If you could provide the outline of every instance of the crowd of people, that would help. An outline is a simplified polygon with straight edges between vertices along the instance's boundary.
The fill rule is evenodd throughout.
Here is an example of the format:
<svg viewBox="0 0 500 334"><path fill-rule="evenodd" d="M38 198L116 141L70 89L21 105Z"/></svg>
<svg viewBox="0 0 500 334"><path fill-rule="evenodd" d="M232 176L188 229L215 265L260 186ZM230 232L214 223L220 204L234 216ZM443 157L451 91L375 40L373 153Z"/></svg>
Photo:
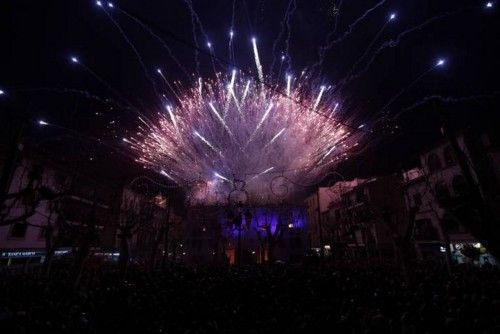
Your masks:
<svg viewBox="0 0 500 334"><path fill-rule="evenodd" d="M70 276L70 270L55 268L49 279L36 274L3 273L0 278L0 328L2 333L116 333L120 332L157 333L311 333L328 331L338 333L500 333L500 271L495 268L480 268L461 266L449 269L441 265L428 263L412 267L409 279L401 275L399 268L388 266L355 268L351 267L291 266L287 265L207 268L175 266L165 270L150 272L131 267L125 277L113 268L106 268L86 273L76 288Z"/></svg>

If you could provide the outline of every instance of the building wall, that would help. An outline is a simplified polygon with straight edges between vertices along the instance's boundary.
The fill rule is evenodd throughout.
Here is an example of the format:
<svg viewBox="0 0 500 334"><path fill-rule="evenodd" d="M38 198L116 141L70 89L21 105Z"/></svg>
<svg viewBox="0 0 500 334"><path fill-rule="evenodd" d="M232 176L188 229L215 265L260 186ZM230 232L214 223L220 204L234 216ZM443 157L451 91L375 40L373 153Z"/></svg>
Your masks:
<svg viewBox="0 0 500 334"><path fill-rule="evenodd" d="M321 187L305 199L305 204L307 208L308 224L308 232L309 248L313 248L317 249L321 247L319 217L321 217L321 221L323 244L327 245L332 242L333 236L332 226L331 225L335 223L331 217L332 213L330 213L332 205L340 205L342 197L345 193L351 190L359 184L363 183L366 180L360 179L355 179L351 181L340 181L329 187ZM318 210L318 204L319 206L319 213Z"/></svg>
<svg viewBox="0 0 500 334"><path fill-rule="evenodd" d="M421 254L435 252L438 248L442 253L449 241L455 258L460 262L460 252L456 248L464 244L479 245L477 240L468 232L463 223L465 219L476 219L472 209L467 209L469 203L466 197L467 187L456 158L447 142L443 142L420 154L420 161L421 166L405 173L407 195L405 199L407 208L419 207L416 217L415 236L417 251ZM456 138L460 148L463 152L467 161L474 180L483 196L487 194L481 187L480 179L476 172L477 159L482 159L479 155L488 149L475 147L474 149L480 151L473 154L463 135ZM499 165L495 164L494 154L487 153L484 157L490 171L499 171ZM459 215L455 215L454 210L464 208ZM481 142L482 146L485 142L482 136L481 140L475 143ZM489 178L494 177L494 172Z"/></svg>
<svg viewBox="0 0 500 334"><path fill-rule="evenodd" d="M182 220L179 216L174 213L169 203L169 199L159 194L152 198L134 191L129 188L124 188L122 192L119 219L121 224L126 224L128 219L137 219L136 223L133 227L131 236L129 242L131 257L137 260L141 259L146 260L151 256L153 248L157 242L157 252L162 253L163 251L172 252L172 248L179 236L178 230L181 226ZM171 244L168 251L165 248L165 236L161 234L162 229L168 228L168 240ZM121 232L118 227L115 232L115 247L119 249L120 245L119 235Z"/></svg>
<svg viewBox="0 0 500 334"><path fill-rule="evenodd" d="M342 237L339 241L352 246L364 246L368 243L376 244L379 247L392 248L394 230L393 232L385 220L390 219L392 228L395 228L397 233L402 233L406 225L405 216L406 212L402 195L402 186L401 181L398 175L390 175L366 180L342 195L340 203L331 206L335 211L332 216L340 216L338 224ZM349 231L353 231L349 237L345 234ZM340 209L340 214L336 211Z"/></svg>
<svg viewBox="0 0 500 334"><path fill-rule="evenodd" d="M26 249L43 248L45 245L42 232L42 227L46 225L50 215L49 201L40 201L35 213L27 219L28 224L24 235L19 237L12 236L12 232L17 227L13 225L0 226L0 249ZM25 188L28 182L28 175L33 168L32 164L25 160L23 160L16 169L12 178L9 189L10 194L16 193ZM42 173L41 184L50 188L57 189L61 187L57 182L55 177L56 171L45 168ZM19 200L13 207L8 218L12 219L16 217L21 217L26 211L25 205L29 205L27 197L25 200ZM7 200L6 206L12 205L12 200ZM52 214L51 219L54 221L57 217Z"/></svg>
<svg viewBox="0 0 500 334"><path fill-rule="evenodd" d="M7 219L19 217L26 213L26 207L31 208L35 196L39 198L41 187L52 194L64 193L64 197L58 200L60 210L64 215L65 221L77 229L89 216L93 209L98 222L99 234L99 246L110 246L114 245L108 242L110 233L114 236L114 229L113 218L110 214L110 204L113 199L112 192L101 183L92 183L89 179L64 169L47 164L43 165L28 159L22 159L13 173L9 188L9 193L14 194L27 187L29 176L35 167L39 169L40 175L39 179L28 196L21 197L13 207ZM0 227L0 248L6 254L10 251L37 250L38 262L45 249L44 229L49 221L53 227L57 227L58 214L55 209L55 201L42 200L37 203L34 213L26 219L27 225L21 222ZM63 248L74 246L74 240L66 239L59 245ZM15 231L21 231L21 226L25 226L25 232L17 237L13 235ZM4 207L12 205L12 200L7 200Z"/></svg>
<svg viewBox="0 0 500 334"><path fill-rule="evenodd" d="M274 259L289 262L296 262L302 259L306 252L307 244L306 237L307 219L305 210L299 207L280 208L262 207L245 208L241 216L242 224L240 239L241 247L242 263L259 263L265 260L265 250L259 240L258 231L264 236L264 231L258 227L263 225L267 219L274 232L279 220L284 218L279 217L289 216L289 220L281 221L282 227L282 232L274 250ZM185 235L183 251L185 261L192 263L204 263L225 262L224 255L230 263L234 263L238 246L238 230L230 222L227 207L200 207L190 208L185 226ZM247 210L252 214L249 226L244 216Z"/></svg>
<svg viewBox="0 0 500 334"><path fill-rule="evenodd" d="M443 241L445 237L441 222L447 211L440 203L438 199L440 192L448 193L451 198L458 198L460 195L457 185L457 180L462 177L461 171L447 143L443 143L423 153L420 158L421 167L413 179L407 178L408 187L407 185L408 197L406 198L407 206L414 206L421 202L419 211L416 216L416 222L430 221L439 238L438 240ZM451 240L460 241L475 240L465 229L462 224L448 233ZM468 156L468 151L461 136L458 141L464 153ZM436 240L426 240L424 235L421 236L417 235L421 241L431 242ZM432 158L439 162L436 166L432 167Z"/></svg>

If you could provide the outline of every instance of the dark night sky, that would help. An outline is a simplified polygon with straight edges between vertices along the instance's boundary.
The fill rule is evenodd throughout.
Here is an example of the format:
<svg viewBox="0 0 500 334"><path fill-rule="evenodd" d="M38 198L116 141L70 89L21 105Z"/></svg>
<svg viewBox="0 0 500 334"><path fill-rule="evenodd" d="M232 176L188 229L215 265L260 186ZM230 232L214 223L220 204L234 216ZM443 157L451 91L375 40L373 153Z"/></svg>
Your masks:
<svg viewBox="0 0 500 334"><path fill-rule="evenodd" d="M134 128L134 122L123 112L73 94L62 94L31 90L46 87L85 90L104 97L111 96L98 82L76 66L69 63L68 57L75 55L130 99L150 110L154 110L156 103L152 90L132 52L105 14L90 0L69 1L65 0L39 1L5 0L0 2L0 37L3 46L0 55L0 88L9 93L0 100L1 122L6 125L5 110L22 110L27 116L36 119L43 118L86 135L100 138L109 145L120 146L124 130ZM439 56L447 59L447 66L429 74L391 106L396 112L429 94L458 97L500 92L498 81L500 67L498 46L500 2L494 0L494 9L484 9L485 1L437 1L401 0L388 2L374 11L359 25L355 27L351 36L336 46L327 54L322 77L325 83L334 83L343 77L385 21L389 12L396 11L399 19L387 27L376 45L440 13L467 8L452 16L436 22L404 38L399 46L385 50L376 60L366 75L349 86L344 95L351 103L359 119L375 118L380 109L390 98L433 64ZM411 162L411 157L438 137L439 120L434 110L425 105L404 115L401 121L402 133L397 136L379 136L366 155L349 165L348 175L392 170L398 161ZM250 36L257 35L264 68L272 61L272 45L280 29L280 25L288 0L271 1L237 0L235 24L238 66L253 69ZM190 15L182 0L123 1L115 3L146 21L165 39L178 59L190 70L194 70L193 49L168 37L169 32L192 44ZM298 7L291 21L292 30L290 47L293 69L297 72L317 60L317 51L333 23L333 18L327 14L333 0L297 0ZM227 41L233 2L228 0L192 1L219 58L227 58ZM33 128L29 128L29 136L37 143L46 141L48 149L57 150L57 154L74 160L76 156L94 157L93 164L104 158L110 166L109 149L102 145L85 145L63 135L66 130ZM165 68L169 79L187 80L157 42L124 16L114 12L115 17L136 44L151 72L158 66ZM453 113L458 126L498 120L498 95L490 98L444 106ZM337 37L341 35L356 18L379 1L344 1L338 17ZM211 67L209 57L201 56L202 71L208 74ZM205 39L198 33L201 47L205 48ZM127 159L117 159L114 163L127 164ZM108 124L115 119L115 125Z"/></svg>

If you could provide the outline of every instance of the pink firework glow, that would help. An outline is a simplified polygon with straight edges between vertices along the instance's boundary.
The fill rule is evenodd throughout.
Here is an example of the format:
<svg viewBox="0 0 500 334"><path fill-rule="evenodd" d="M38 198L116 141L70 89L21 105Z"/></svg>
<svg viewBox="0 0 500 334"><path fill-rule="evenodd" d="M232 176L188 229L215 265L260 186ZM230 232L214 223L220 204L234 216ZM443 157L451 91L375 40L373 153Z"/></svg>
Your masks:
<svg viewBox="0 0 500 334"><path fill-rule="evenodd" d="M347 156L349 149L357 144L360 131L354 131L337 120L339 105L329 93L332 88L323 86L310 90L305 73L297 79L287 74L283 87L271 87L234 69L229 75L217 74L214 80L198 79L197 84L188 90L175 92L178 99L173 105L166 102L164 111L158 113L155 121L140 118L141 123L136 134L123 139L138 156L137 161L145 166L158 172L187 189L191 195L191 200L209 203L223 200L234 189L244 189L252 201L258 202L275 200L296 194L295 185L315 183L334 165Z"/></svg>

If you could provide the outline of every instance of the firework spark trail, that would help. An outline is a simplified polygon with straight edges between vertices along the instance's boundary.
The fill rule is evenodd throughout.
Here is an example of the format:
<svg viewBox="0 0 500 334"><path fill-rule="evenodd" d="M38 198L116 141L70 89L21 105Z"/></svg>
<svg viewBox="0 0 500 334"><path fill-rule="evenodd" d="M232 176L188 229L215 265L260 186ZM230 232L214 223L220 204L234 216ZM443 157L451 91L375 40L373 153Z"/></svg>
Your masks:
<svg viewBox="0 0 500 334"><path fill-rule="evenodd" d="M461 97L446 97L439 95L433 95L427 96L413 104L409 106L404 108L398 113L393 118L398 118L402 113L414 110L432 101L439 101L445 103L457 103L477 100L480 99L486 99L493 98L499 95L500 91L487 94L481 94L469 96Z"/></svg>
<svg viewBox="0 0 500 334"><path fill-rule="evenodd" d="M195 58L196 72L199 76L200 74L200 68L199 51L200 47L198 41L196 30L196 25L195 16L196 14L193 9L192 6L191 2L187 0L185 0L185 2L190 12L191 23L193 39L194 45L195 43L195 48L194 52Z"/></svg>
<svg viewBox="0 0 500 334"><path fill-rule="evenodd" d="M345 78L350 78L356 69L362 62L368 54L369 52L372 48L375 43L379 38L384 31L387 26L393 19L395 14L390 14L390 18L386 21L376 34L367 47L363 53L356 61L348 72L348 73ZM342 83L341 83L338 88L341 89L342 85Z"/></svg>
<svg viewBox="0 0 500 334"><path fill-rule="evenodd" d="M157 73L159 74L163 81L167 86L172 93L177 99L179 102L181 99L181 98L178 94L176 90L174 88L166 78L161 70L162 69L157 69Z"/></svg>
<svg viewBox="0 0 500 334"><path fill-rule="evenodd" d="M296 0L289 0L284 16L280 24L281 28L281 29L277 37L273 43L272 49L272 53L273 59L270 68L270 76L273 76L275 64L276 62L276 51L278 44L282 38L285 33L286 28L288 28L288 23L285 21L289 20L289 16L292 5L295 1ZM281 60L281 64L282 66L282 62ZM278 77L279 79L279 74Z"/></svg>
<svg viewBox="0 0 500 334"><path fill-rule="evenodd" d="M98 81L105 87L109 90L117 97L125 103L125 104L130 107L125 109L126 110L131 110L135 113L147 119L152 124L148 118L141 112L139 108L135 107L132 103L119 92L115 89L105 80L89 67L84 64L85 63L79 62L78 61L78 65L82 67L88 73Z"/></svg>
<svg viewBox="0 0 500 334"><path fill-rule="evenodd" d="M326 88L325 86L321 86L320 89L320 91L316 100L314 104L313 108L315 111L318 106L320 101Z"/></svg>
<svg viewBox="0 0 500 334"><path fill-rule="evenodd" d="M292 77L289 73L287 76L287 81L286 94L287 96L291 96L291 85Z"/></svg>
<svg viewBox="0 0 500 334"><path fill-rule="evenodd" d="M177 122L176 117L173 111L171 106L168 106L166 107L173 125L177 134L178 138L181 139L181 136Z"/></svg>
<svg viewBox="0 0 500 334"><path fill-rule="evenodd" d="M235 18L236 4L237 0L233 0L232 10L231 23L231 29L233 29L235 25Z"/></svg>
<svg viewBox="0 0 500 334"><path fill-rule="evenodd" d="M326 158L336 149L336 145L333 145L325 154L318 163L318 164L322 164L320 163Z"/></svg>
<svg viewBox="0 0 500 334"><path fill-rule="evenodd" d="M251 82L252 81L248 80L244 90L243 95L241 100L241 104L243 104L244 103L246 98L248 94L251 83Z"/></svg>
<svg viewBox="0 0 500 334"><path fill-rule="evenodd" d="M405 87L392 97L390 99L381 109L381 112L387 113L388 112L387 108L406 92L410 89L425 76L437 67L437 65L435 65L430 68L422 73L411 82Z"/></svg>
<svg viewBox="0 0 500 334"><path fill-rule="evenodd" d="M285 40L285 46L284 53L285 59L287 62L287 72L290 72L291 68L291 60L289 54L289 48L291 36L291 19L294 13L297 8L296 0L293 1L293 6L287 18L286 17L287 30L288 32L287 37Z"/></svg>
<svg viewBox="0 0 500 334"><path fill-rule="evenodd" d="M256 38L252 38L252 42L254 57L255 62L257 70L259 81L262 82L264 81L263 70L260 60L260 59L257 46Z"/></svg>
<svg viewBox="0 0 500 334"><path fill-rule="evenodd" d="M254 31L250 16L249 10L248 9L248 5L246 0L242 0L243 2L243 7L246 15L245 15L247 20L247 24L249 29L249 31Z"/></svg>
<svg viewBox="0 0 500 334"><path fill-rule="evenodd" d="M112 105L117 107L121 109L131 109L128 105L126 106L113 99L109 98L105 98L94 94L88 91L70 88L45 87L40 87L38 88L33 88L13 90L13 92L20 93L25 93L48 92L60 94L73 94L80 95L89 100L93 100L101 103L105 105Z"/></svg>
<svg viewBox="0 0 500 334"><path fill-rule="evenodd" d="M271 167L255 175L248 180L251 181L259 177L260 176L265 174L269 172L275 168L273 167Z"/></svg>
<svg viewBox="0 0 500 334"><path fill-rule="evenodd" d="M285 132L286 128L283 128L263 147L266 148L270 145L271 145Z"/></svg>
<svg viewBox="0 0 500 334"><path fill-rule="evenodd" d="M234 33L235 21L236 5L236 1L238 0L233 0L232 9L231 21L231 25L229 35L230 35L229 44L229 50L230 62L234 63L235 60L233 43Z"/></svg>
<svg viewBox="0 0 500 334"><path fill-rule="evenodd" d="M352 34L355 27L360 23L373 11L384 4L386 0L383 0L378 3L372 7L368 9L359 17L355 21L349 25L347 30L339 37L333 40L328 39L326 44L320 50L320 61L313 65L313 69L316 68L322 64L327 51L331 49L337 44L343 41ZM334 33L330 33L329 37L333 37Z"/></svg>
<svg viewBox="0 0 500 334"><path fill-rule="evenodd" d="M215 64L216 59L218 62L218 58L214 56L214 52L213 49L214 45L211 43L209 38L198 15L194 9L193 5L192 0L184 0L191 14L192 21L193 27L193 32L195 35L195 24L197 24L199 30L205 39L210 50L210 56L213 68L214 68L214 72L216 73ZM223 67L222 64L219 63L220 66Z"/></svg>
<svg viewBox="0 0 500 334"><path fill-rule="evenodd" d="M267 118L274 105L271 103L268 107L257 125L256 125L255 129L250 136L246 144L245 143L245 147L253 140L255 135L258 131Z"/></svg>
<svg viewBox="0 0 500 334"><path fill-rule="evenodd" d="M214 51L214 47L212 43L211 42L207 42L208 50L209 48L210 58L210 63L211 61L213 71L215 76L218 76L216 67L215 62L216 57Z"/></svg>
<svg viewBox="0 0 500 334"><path fill-rule="evenodd" d="M229 84L228 84L226 101L224 107L223 118L225 119L226 116L229 108L231 100L234 100L238 111L241 113L241 109L238 102L237 98L234 92L234 86L236 78L237 71L233 68L231 75L231 79Z"/></svg>
<svg viewBox="0 0 500 334"><path fill-rule="evenodd" d="M332 118L335 114L336 111L339 106L339 103L336 103L329 117Z"/></svg>
<svg viewBox="0 0 500 334"><path fill-rule="evenodd" d="M135 22L140 26L152 36L159 41L159 42L164 48L167 52L171 58L189 79L191 77L186 69L175 56L170 48L165 41L148 26L136 17L124 10L117 6L114 7L118 9L118 10L126 16L128 17Z"/></svg>
<svg viewBox="0 0 500 334"><path fill-rule="evenodd" d="M321 46L318 50L318 61L311 66L311 72L313 75L318 67L319 67L321 73L321 67L323 66L324 58L326 54L327 49L326 45L333 37L337 30L338 24L338 19L339 15L335 15L334 21L333 28L328 34L325 41L325 46ZM341 0L338 5L339 13L343 3L343 0ZM320 73L317 75L319 76L322 74Z"/></svg>
<svg viewBox="0 0 500 334"><path fill-rule="evenodd" d="M232 27L229 33L228 51L229 55L229 62L233 63L234 65L235 61L234 50L233 44L234 34Z"/></svg>
<svg viewBox="0 0 500 334"><path fill-rule="evenodd" d="M142 58L142 57L135 46L121 27L107 10L103 9L103 10L106 14L110 20L115 26L132 50L141 66L146 77L149 82L150 82L157 97L160 96L160 95L157 89L156 84L154 80L149 73L149 72Z"/></svg>
<svg viewBox="0 0 500 334"><path fill-rule="evenodd" d="M121 155L127 159L127 161L136 160L136 156L131 155L130 151L124 151L120 148L97 137L92 136L83 134L73 129L60 125L52 123L48 123L44 121L40 120L37 124L43 124L44 126L48 126L59 129L64 130L65 133L64 136L70 137L78 140L90 142L94 145L100 145L104 146Z"/></svg>
<svg viewBox="0 0 500 334"><path fill-rule="evenodd" d="M347 78L343 79L344 83L343 86L361 77L365 73L367 72L379 54L389 47L394 47L398 46L402 39L409 34L421 30L430 24L441 19L448 17L457 13L461 11L461 10L447 12L433 17L428 19L422 23L416 26L406 30L397 35L395 39L388 40L381 44L373 54L369 60L361 70Z"/></svg>
<svg viewBox="0 0 500 334"><path fill-rule="evenodd" d="M219 151L221 150L216 149L207 139L196 131L194 131L194 135L201 139L203 142L215 152L219 154L223 154Z"/></svg>
<svg viewBox="0 0 500 334"><path fill-rule="evenodd" d="M210 108L222 125L226 130L231 137L234 137L234 135L231 130L228 126L224 119L223 119L211 101L209 104Z"/></svg>
<svg viewBox="0 0 500 334"><path fill-rule="evenodd" d="M279 80L281 79L282 75L283 64L285 59L285 56L281 56L281 59L280 64L276 81L276 88L280 87L279 86L279 82L280 84Z"/></svg>
<svg viewBox="0 0 500 334"><path fill-rule="evenodd" d="M346 39L349 35L351 35L354 28L361 22L373 11L384 4L386 0L382 0L374 6L365 11L362 16L358 17L354 22L349 25L347 30L346 30L342 36L334 40L327 44L327 49L330 49L335 45L341 42Z"/></svg>

